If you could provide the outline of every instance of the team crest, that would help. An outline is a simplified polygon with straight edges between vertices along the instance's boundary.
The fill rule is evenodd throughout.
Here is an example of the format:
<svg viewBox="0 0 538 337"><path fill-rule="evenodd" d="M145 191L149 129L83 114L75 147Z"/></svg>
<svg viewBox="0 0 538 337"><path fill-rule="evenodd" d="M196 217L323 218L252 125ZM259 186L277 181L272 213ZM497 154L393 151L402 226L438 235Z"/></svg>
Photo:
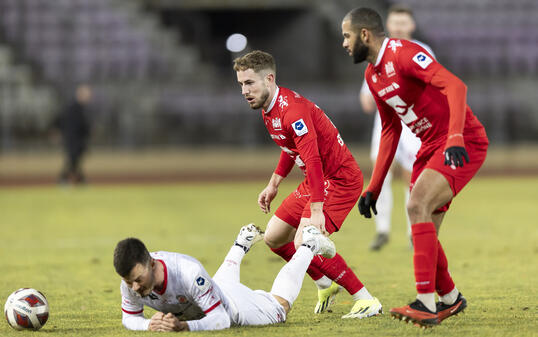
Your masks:
<svg viewBox="0 0 538 337"><path fill-rule="evenodd" d="M396 52L396 50L398 47L402 47L402 44L400 40L391 40L388 47L394 52Z"/></svg>
<svg viewBox="0 0 538 337"><path fill-rule="evenodd" d="M188 300L186 296L182 295L179 295L175 298L178 300L179 304L184 304L188 302Z"/></svg>
<svg viewBox="0 0 538 337"><path fill-rule="evenodd" d="M280 95L278 98L278 102L280 109L284 109L283 108L288 106L287 97L288 96L284 96Z"/></svg>
<svg viewBox="0 0 538 337"><path fill-rule="evenodd" d="M395 75L395 71L393 62L391 61L389 61L389 62L385 64L385 69L387 77L391 77Z"/></svg>
<svg viewBox="0 0 538 337"><path fill-rule="evenodd" d="M273 118L272 121L272 125L273 129L277 130L281 130L282 129L281 120L281 119L277 117L278 118Z"/></svg>

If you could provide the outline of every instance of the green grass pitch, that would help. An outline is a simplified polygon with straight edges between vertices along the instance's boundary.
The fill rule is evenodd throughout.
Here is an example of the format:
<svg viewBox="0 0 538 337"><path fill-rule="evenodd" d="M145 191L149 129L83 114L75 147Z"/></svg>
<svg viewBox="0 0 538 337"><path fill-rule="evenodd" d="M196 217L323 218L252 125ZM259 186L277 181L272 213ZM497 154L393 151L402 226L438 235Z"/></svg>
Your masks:
<svg viewBox="0 0 538 337"><path fill-rule="evenodd" d="M21 287L34 287L44 292L50 303L50 318L45 327L37 333L48 336L98 336L167 335L162 333L135 333L127 331L121 324L119 280L112 267L112 253L116 242L128 236L140 237L151 250L170 250L192 255L202 262L211 275L215 272L243 223L254 222L264 227L270 218L259 211L256 200L265 182L240 183L109 186L89 186L82 188L49 187L4 189L0 193L0 297L2 304L11 292ZM354 209L340 231L332 236L339 251L371 292L381 300L386 313L378 317L361 320L343 320L339 318L352 306L350 295L340 294L332 313L313 315L316 298L315 285L306 276L302 291L285 324L261 327L235 327L226 331L197 333L197 336L213 335L240 336L413 336L420 335L443 336L536 336L538 332L538 230L537 226L538 178L477 178L453 202L442 228L440 237L448 257L450 269L458 287L467 298L469 305L465 313L447 320L440 326L424 331L409 324L391 320L388 309L406 304L415 297L412 257L406 233L402 201L404 187L398 183L394 186L395 204L391 242L380 253L369 252L368 246L374 234L374 222L360 217ZM283 262L264 245L259 243L245 258L242 267L242 282L251 288L269 290ZM0 336L23 336L31 333L12 330L4 320L0 325ZM296 186L296 180L282 185L273 209Z"/></svg>

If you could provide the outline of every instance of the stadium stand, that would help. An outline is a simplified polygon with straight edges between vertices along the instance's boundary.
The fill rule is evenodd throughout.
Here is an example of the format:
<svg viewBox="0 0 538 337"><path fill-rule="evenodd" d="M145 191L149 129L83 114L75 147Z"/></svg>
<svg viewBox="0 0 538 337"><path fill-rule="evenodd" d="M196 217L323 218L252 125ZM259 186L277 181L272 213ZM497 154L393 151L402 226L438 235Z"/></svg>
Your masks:
<svg viewBox="0 0 538 337"><path fill-rule="evenodd" d="M290 0L286 1L236 2L209 0L200 1L104 0L0 0L0 72L2 132L2 150L21 145L44 130L47 120L60 104L70 98L76 83L87 82L93 86L95 97L91 107L95 128L94 142L109 146L163 145L213 143L253 145L267 142L262 125L240 98L229 65L234 55L222 51L224 34L250 30L248 48L259 48L274 52L279 64L279 80L322 105L340 127L346 140L356 142L369 140L369 122L354 103L362 74L360 67L351 67L345 53L341 50L340 20L350 8L359 5L373 6L381 11L396 1L352 0L320 1ZM502 143L536 138L538 127L538 105L533 101L534 82L538 69L538 3L533 0L456 0L448 2L405 0L415 11L419 27L418 38L432 45L440 61L469 84L469 103L493 134L494 141ZM172 9L182 11L183 18L191 16L200 31L185 29L185 25L165 25L164 18ZM252 30L258 20L276 20L273 28ZM230 15L245 20L228 20ZM509 125L518 128L517 133L509 129Z"/></svg>

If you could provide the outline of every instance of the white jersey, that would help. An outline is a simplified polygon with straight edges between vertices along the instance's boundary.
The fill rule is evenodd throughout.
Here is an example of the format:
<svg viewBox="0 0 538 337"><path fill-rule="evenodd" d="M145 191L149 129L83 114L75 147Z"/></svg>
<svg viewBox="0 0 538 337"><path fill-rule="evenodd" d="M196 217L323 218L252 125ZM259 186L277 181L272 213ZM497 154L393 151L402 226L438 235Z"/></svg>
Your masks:
<svg viewBox="0 0 538 337"><path fill-rule="evenodd" d="M147 330L150 321L143 318L143 310L145 305L165 313L174 313L181 321L187 321L191 330L205 330L209 329L200 319L214 311L231 316L229 312L229 302L223 295L219 287L213 281L199 261L189 256L177 253L161 251L150 253L151 257L164 266L164 285L161 292L154 291L147 296L141 297L122 280L121 284L122 308L124 320L130 316L136 316L144 320L138 319L136 326L125 326L134 330Z"/></svg>
<svg viewBox="0 0 538 337"><path fill-rule="evenodd" d="M182 321L186 321L191 331L224 329L232 325L259 325L280 323L285 321L286 315L284 309L269 292L258 290L253 290L239 283L238 268L236 277L229 277L226 267L212 279L199 261L192 257L177 253L160 251L150 253L151 257L158 263L162 263L164 270L164 285L162 291L158 292L154 291L145 297L141 297L122 280L121 284L123 323L129 330L147 330L151 319L146 319L143 314L144 304L164 313L172 313Z"/></svg>
<svg viewBox="0 0 538 337"><path fill-rule="evenodd" d="M408 171L412 171L412 167L419 149L420 149L421 143L420 139L402 122L402 131L396 154L394 158L402 167ZM374 162L377 157L382 128L379 113L376 111L375 115L371 146L371 158ZM410 41L417 44L426 49L435 59L435 55L429 46L417 40L412 40ZM361 95L366 94L371 95L370 90L365 80L364 80L360 91Z"/></svg>

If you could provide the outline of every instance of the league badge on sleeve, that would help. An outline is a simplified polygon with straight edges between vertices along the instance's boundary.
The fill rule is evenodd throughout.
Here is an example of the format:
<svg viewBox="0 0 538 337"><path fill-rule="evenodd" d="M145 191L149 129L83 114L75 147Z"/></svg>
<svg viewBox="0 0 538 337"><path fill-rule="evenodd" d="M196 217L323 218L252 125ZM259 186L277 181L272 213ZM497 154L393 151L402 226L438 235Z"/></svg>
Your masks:
<svg viewBox="0 0 538 337"><path fill-rule="evenodd" d="M304 119L300 119L292 123L292 127L295 132L297 136L301 136L309 132L306 125L303 120Z"/></svg>
<svg viewBox="0 0 538 337"><path fill-rule="evenodd" d="M432 62L432 59L427 55L423 52L419 52L413 57L413 61L419 65L422 69L426 69Z"/></svg>
<svg viewBox="0 0 538 337"><path fill-rule="evenodd" d="M210 286L210 282L205 278L203 276L199 276L195 279L196 285L200 290L203 293L205 293L209 287Z"/></svg>

